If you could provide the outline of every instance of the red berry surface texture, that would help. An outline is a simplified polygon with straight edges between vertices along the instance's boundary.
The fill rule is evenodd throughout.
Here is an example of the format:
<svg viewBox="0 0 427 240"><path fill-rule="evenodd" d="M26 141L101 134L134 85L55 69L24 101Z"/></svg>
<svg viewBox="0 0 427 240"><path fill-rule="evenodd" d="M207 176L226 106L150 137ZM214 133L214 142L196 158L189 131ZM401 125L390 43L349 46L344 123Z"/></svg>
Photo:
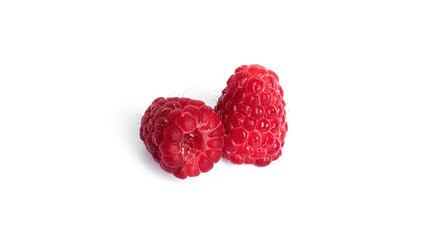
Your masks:
<svg viewBox="0 0 427 240"><path fill-rule="evenodd" d="M215 109L224 124L225 132L223 155L233 163L238 164L253 164L257 166L267 166L273 161L278 159L281 154L288 126L286 119L285 102L283 99L283 90L279 83L279 78L274 72L259 65L243 65L235 70L235 73L231 76L227 82L227 86L222 92Z"/></svg>
<svg viewBox="0 0 427 240"><path fill-rule="evenodd" d="M185 179L187 176L192 177L197 176L202 172L207 172L213 168L214 164L218 162L221 157L224 144L224 128L217 113L211 108L205 105L202 101L175 97L173 98L159 98L155 99L146 111L141 120L140 137L153 157L160 165L163 170L174 174L177 178Z"/></svg>

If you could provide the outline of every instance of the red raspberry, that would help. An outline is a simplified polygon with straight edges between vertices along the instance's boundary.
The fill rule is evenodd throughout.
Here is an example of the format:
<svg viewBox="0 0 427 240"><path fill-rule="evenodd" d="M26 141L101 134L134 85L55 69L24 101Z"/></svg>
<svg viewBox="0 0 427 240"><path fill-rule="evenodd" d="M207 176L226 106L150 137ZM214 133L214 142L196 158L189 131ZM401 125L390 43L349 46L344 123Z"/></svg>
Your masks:
<svg viewBox="0 0 427 240"><path fill-rule="evenodd" d="M285 107L285 103L283 99L283 90L279 83L278 77L274 72L259 65L243 65L235 70L235 74L231 76L227 82L227 87L224 89L215 109L221 118L225 128L225 143L223 151L225 157L229 159L232 163L239 164L245 163L260 166L266 166L281 155L287 130L287 125Z"/></svg>
<svg viewBox="0 0 427 240"><path fill-rule="evenodd" d="M192 177L197 176L202 172L207 172L213 168L214 163L218 162L221 157L224 144L224 128L218 115L201 101L184 98L173 97L175 98L157 98L146 111L142 118L140 132L140 137L156 161L160 163L161 168L166 171L174 174L176 177L184 179L188 176Z"/></svg>

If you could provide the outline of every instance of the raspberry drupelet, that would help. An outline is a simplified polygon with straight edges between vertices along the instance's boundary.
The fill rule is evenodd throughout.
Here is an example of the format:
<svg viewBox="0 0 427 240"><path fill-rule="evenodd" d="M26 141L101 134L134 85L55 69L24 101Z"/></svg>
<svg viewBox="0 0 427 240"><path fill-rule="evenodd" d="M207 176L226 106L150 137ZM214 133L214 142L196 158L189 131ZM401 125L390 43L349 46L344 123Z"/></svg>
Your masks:
<svg viewBox="0 0 427 240"><path fill-rule="evenodd" d="M259 65L243 65L235 70L235 73L231 76L227 82L227 86L222 92L215 109L224 124L225 132L225 139L223 153L224 157L228 158L232 163L239 164L253 164L257 166L268 166L272 161L277 160L282 153L281 148L283 147L286 134L288 128L286 119L285 102L283 99L283 90L279 83L279 78L274 72Z"/></svg>

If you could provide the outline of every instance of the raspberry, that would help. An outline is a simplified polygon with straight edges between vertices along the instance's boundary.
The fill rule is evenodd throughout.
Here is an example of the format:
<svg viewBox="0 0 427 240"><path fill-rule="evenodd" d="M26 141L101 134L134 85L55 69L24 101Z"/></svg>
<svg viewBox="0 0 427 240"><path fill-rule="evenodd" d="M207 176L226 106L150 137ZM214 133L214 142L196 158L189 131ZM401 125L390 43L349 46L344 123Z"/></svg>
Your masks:
<svg viewBox="0 0 427 240"><path fill-rule="evenodd" d="M153 157L160 165L162 169L174 175L179 178L184 179L188 176L191 177L197 176L202 172L207 172L213 168L214 163L217 163L221 157L224 144L224 128L218 115L209 107L205 105L202 101L185 98L157 98L146 111L141 121L140 136L141 140L145 143L147 150L151 153Z"/></svg>
<svg viewBox="0 0 427 240"><path fill-rule="evenodd" d="M222 92L215 109L221 118L225 128L225 134L223 155L233 163L238 164L253 164L257 166L267 166L273 161L279 158L282 153L281 148L283 147L286 134L288 128L286 119L285 102L283 99L283 90L279 83L278 77L274 72L259 65L243 65L235 70L235 74L232 75L227 82L227 86Z"/></svg>

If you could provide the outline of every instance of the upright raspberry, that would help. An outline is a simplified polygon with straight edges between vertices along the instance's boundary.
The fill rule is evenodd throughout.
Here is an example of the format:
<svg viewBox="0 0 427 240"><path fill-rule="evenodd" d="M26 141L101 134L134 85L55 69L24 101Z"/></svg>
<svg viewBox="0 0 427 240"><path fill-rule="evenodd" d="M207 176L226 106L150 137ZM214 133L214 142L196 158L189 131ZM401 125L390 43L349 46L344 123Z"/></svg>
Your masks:
<svg viewBox="0 0 427 240"><path fill-rule="evenodd" d="M266 166L274 160L278 159L281 154L288 126L286 120L285 103L283 99L283 90L279 83L278 77L274 72L259 65L243 65L235 70L235 74L232 75L227 82L227 86L223 91L214 110L219 114L225 128L225 143L223 151L223 155L233 163L238 164L246 163L261 166Z"/></svg>
<svg viewBox="0 0 427 240"><path fill-rule="evenodd" d="M140 137L155 160L160 163L161 168L166 171L172 173L177 177L183 179L188 176L192 177L197 176L202 172L207 172L213 168L214 163L218 162L222 155L224 128L218 115L201 101L184 98L156 98L141 119Z"/></svg>

